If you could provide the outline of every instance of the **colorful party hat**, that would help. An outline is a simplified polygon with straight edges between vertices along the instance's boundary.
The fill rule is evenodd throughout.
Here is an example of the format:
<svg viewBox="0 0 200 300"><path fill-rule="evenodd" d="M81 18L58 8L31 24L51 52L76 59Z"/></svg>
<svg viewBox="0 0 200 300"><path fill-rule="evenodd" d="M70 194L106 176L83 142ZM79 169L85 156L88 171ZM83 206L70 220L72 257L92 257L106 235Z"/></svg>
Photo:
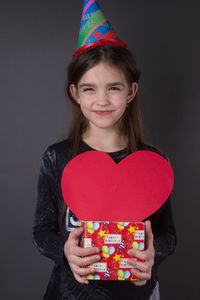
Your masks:
<svg viewBox="0 0 200 300"><path fill-rule="evenodd" d="M125 239L124 238L119 247L119 249L125 249L124 242Z"/></svg>
<svg viewBox="0 0 200 300"><path fill-rule="evenodd" d="M73 59L78 55L84 51L90 48L107 44L117 46L121 46L127 48L127 44L121 41L112 27L110 23L103 13L97 1L93 0L84 0L82 16L81 17L81 22L77 48L72 58Z"/></svg>
<svg viewBox="0 0 200 300"><path fill-rule="evenodd" d="M110 278L110 271L109 273L110 270L110 266L104 275L105 278Z"/></svg>

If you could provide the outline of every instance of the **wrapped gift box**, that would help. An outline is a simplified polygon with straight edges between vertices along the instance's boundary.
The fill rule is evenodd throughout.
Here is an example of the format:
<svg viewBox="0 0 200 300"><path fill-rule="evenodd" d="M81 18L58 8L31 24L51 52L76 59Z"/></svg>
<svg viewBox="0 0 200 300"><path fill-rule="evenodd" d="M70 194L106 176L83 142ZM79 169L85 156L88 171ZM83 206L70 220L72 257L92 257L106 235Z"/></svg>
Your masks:
<svg viewBox="0 0 200 300"><path fill-rule="evenodd" d="M95 268L95 273L87 275L87 280L139 280L130 270L134 268L134 267L128 264L127 261L131 256L127 254L127 250L134 249L144 251L145 245L145 237L144 222L99 222L83 221L81 226L84 226L84 232L81 239L81 246L85 248L90 247L99 247L101 251L99 255L101 255L101 261L98 262L91 265ZM138 261L143 261L141 260L137 258Z"/></svg>

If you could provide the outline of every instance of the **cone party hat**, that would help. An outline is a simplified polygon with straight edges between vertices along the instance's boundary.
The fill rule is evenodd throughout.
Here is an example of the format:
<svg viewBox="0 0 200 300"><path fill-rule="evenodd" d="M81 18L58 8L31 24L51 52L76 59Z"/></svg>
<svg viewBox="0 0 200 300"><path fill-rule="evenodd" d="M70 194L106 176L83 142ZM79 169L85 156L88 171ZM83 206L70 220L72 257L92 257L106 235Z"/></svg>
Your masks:
<svg viewBox="0 0 200 300"><path fill-rule="evenodd" d="M83 9L81 19L80 30L78 40L78 45L76 50L72 58L73 59L78 55L84 51L91 48L107 44L109 45L120 46L127 48L127 44L121 41L112 27L108 19L104 15L97 1L93 0L84 0Z"/></svg>

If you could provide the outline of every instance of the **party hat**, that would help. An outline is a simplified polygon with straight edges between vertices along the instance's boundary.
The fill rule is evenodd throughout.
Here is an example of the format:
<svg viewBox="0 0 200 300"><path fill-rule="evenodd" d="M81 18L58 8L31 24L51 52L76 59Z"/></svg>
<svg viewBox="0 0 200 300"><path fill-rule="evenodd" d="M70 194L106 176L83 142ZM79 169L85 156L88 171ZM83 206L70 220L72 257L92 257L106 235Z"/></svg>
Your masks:
<svg viewBox="0 0 200 300"><path fill-rule="evenodd" d="M121 46L127 48L127 44L121 41L112 27L110 23L103 13L97 1L93 0L84 0L83 9L81 18L81 22L78 41L78 45L76 50L72 58L73 59L78 55L84 51L90 48L107 44L117 46Z"/></svg>

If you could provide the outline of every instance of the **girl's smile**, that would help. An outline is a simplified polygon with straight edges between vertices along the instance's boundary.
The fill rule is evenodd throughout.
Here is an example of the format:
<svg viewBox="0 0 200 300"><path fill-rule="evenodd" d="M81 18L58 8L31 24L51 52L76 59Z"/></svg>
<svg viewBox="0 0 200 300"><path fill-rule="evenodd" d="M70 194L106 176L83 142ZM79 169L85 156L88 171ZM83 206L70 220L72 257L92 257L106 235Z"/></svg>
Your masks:
<svg viewBox="0 0 200 300"><path fill-rule="evenodd" d="M95 111L95 113L101 116L105 116L110 114L112 111L109 111L104 110L100 111Z"/></svg>

